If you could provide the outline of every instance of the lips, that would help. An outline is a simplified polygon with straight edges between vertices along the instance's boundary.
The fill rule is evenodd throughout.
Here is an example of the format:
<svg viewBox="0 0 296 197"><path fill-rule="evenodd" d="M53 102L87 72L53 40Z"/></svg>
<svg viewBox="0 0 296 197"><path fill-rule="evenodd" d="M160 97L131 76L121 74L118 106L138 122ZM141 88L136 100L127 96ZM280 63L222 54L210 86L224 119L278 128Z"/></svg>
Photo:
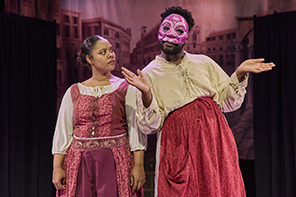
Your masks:
<svg viewBox="0 0 296 197"><path fill-rule="evenodd" d="M171 42L164 41L163 44L168 47L175 47L177 45Z"/></svg>
<svg viewBox="0 0 296 197"><path fill-rule="evenodd" d="M115 60L112 60L107 63L109 64L115 63Z"/></svg>

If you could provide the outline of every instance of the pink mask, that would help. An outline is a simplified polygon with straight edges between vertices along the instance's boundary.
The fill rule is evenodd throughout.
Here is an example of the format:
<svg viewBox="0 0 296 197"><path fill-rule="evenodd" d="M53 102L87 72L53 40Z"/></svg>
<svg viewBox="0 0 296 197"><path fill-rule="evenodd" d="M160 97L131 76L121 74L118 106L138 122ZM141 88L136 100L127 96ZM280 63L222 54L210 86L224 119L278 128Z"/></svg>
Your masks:
<svg viewBox="0 0 296 197"><path fill-rule="evenodd" d="M158 36L158 40L161 41L165 41L177 44L184 44L186 41L188 37L188 32L189 30L188 25L186 21L181 15L175 14L171 14L164 19L160 26Z"/></svg>

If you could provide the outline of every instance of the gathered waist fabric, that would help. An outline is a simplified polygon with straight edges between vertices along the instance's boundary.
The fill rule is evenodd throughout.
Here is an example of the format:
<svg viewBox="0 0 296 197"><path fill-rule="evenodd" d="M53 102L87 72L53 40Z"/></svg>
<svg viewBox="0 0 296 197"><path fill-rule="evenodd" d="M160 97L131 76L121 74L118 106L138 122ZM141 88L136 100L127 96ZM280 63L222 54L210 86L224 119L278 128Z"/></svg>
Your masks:
<svg viewBox="0 0 296 197"><path fill-rule="evenodd" d="M76 149L85 150L85 149L102 148L113 148L123 146L129 143L129 139L127 133L123 133L125 134L122 134L114 136L90 138L82 138L76 137L74 134L72 144L71 146Z"/></svg>
<svg viewBox="0 0 296 197"><path fill-rule="evenodd" d="M117 184L118 194L119 197L143 197L143 189L136 193L132 195L130 184L130 173L134 164L133 156L131 153L129 145L129 138L127 133L114 136L103 137L89 138L78 138L77 136L73 136L73 140L68 150L63 163L63 169L65 170L67 178L66 189L57 191L56 197L75 197L77 186L77 179L82 159L86 160L84 153L87 152L91 153L95 153L109 149L115 162Z"/></svg>

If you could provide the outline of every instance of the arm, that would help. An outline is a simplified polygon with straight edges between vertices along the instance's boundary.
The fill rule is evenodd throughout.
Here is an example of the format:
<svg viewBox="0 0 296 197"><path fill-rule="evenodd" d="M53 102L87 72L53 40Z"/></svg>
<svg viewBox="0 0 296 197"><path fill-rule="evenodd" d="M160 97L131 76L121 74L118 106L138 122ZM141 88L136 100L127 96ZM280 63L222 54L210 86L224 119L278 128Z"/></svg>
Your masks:
<svg viewBox="0 0 296 197"><path fill-rule="evenodd" d="M131 181L132 193L136 192L142 188L146 180L144 166L144 150L133 151L134 159L134 166L132 169L130 176Z"/></svg>
<svg viewBox="0 0 296 197"><path fill-rule="evenodd" d="M145 182L144 159L144 152L147 146L147 141L146 137L143 133L142 134L138 128L136 120L136 114L137 108L136 99L136 90L133 86L129 86L127 90L125 107L128 130L131 151L133 151L134 159L134 165L131 171L130 175L130 179L132 190L133 193L139 190L143 186Z"/></svg>
<svg viewBox="0 0 296 197"><path fill-rule="evenodd" d="M137 104L138 108L137 113L137 119L138 125L141 131L146 134L151 134L156 132L160 130L163 124L164 120L164 116L162 115L157 103L151 91L150 84L149 82L142 72L138 69L137 72L139 76L137 76L126 68L122 67L122 73L128 83L137 88Z"/></svg>
<svg viewBox="0 0 296 197"><path fill-rule="evenodd" d="M64 158L65 155L61 154L56 154L54 155L53 168L53 176L52 181L55 186L55 188L58 190L67 188L66 187L66 175L63 169L62 170L62 165Z"/></svg>
<svg viewBox="0 0 296 197"><path fill-rule="evenodd" d="M219 105L223 112L228 112L233 111L239 108L243 102L246 92L248 73L251 72L255 73L259 73L271 70L275 65L272 63L262 63L265 59L251 59L243 62L229 78L220 67L216 67L215 74L216 72L215 78L219 80L213 80L217 85L217 89L219 96Z"/></svg>
<svg viewBox="0 0 296 197"><path fill-rule="evenodd" d="M66 175L63 169L62 170L62 165L66 152L72 141L73 125L73 120L72 116L73 106L69 88L65 94L64 96L60 107L56 125L52 146L52 154L54 155L53 168L53 174L52 181L55 186L57 190L64 189L65 189L66 177Z"/></svg>

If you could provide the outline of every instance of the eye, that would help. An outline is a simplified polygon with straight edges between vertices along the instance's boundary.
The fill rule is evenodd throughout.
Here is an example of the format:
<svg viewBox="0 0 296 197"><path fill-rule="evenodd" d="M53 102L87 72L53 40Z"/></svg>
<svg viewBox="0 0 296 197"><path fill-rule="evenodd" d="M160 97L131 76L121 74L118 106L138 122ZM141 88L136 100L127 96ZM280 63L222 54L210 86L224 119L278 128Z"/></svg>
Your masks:
<svg viewBox="0 0 296 197"><path fill-rule="evenodd" d="M163 29L164 30L166 31L170 29L168 26L164 26Z"/></svg>
<svg viewBox="0 0 296 197"><path fill-rule="evenodd" d="M105 55L106 53L106 51L101 51L100 54Z"/></svg>
<svg viewBox="0 0 296 197"><path fill-rule="evenodd" d="M181 29L177 29L176 32L180 34L183 34L185 32Z"/></svg>

